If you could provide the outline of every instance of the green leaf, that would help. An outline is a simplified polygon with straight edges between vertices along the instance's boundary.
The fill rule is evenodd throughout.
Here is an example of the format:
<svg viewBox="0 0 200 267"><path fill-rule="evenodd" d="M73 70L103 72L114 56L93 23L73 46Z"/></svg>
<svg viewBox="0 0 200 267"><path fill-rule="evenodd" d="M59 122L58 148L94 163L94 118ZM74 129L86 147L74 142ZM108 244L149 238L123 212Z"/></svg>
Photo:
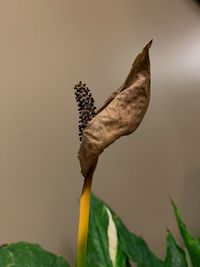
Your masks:
<svg viewBox="0 0 200 267"><path fill-rule="evenodd" d="M187 265L189 267L193 267L189 253L187 249L188 248L184 248L185 253L186 257Z"/></svg>
<svg viewBox="0 0 200 267"><path fill-rule="evenodd" d="M178 245L170 232L169 231L167 238L167 255L165 261L165 263L166 267L187 267L188 265L187 266L186 256L184 250L178 246Z"/></svg>
<svg viewBox="0 0 200 267"><path fill-rule="evenodd" d="M136 263L138 267L163 267L165 266L163 262L159 259L151 252L146 243L142 238L137 236L129 231L125 226L120 219L120 218L115 215L114 218L117 228L120 242L123 252L127 255L129 259Z"/></svg>
<svg viewBox="0 0 200 267"><path fill-rule="evenodd" d="M108 241L107 233L108 225L108 217L106 209L103 203L91 194L90 210L89 229L88 240L87 251L86 266L89 267L94 267L94 263L96 267L103 267L105 266L112 267L112 263L110 257L109 258Z"/></svg>
<svg viewBox="0 0 200 267"><path fill-rule="evenodd" d="M194 239L187 229L181 217L180 213L178 209L173 201L171 201L175 214L177 222L179 229L184 241L190 256L191 260L192 263L194 267L200 267L200 246L199 241L198 239Z"/></svg>
<svg viewBox="0 0 200 267"><path fill-rule="evenodd" d="M0 250L0 266L3 267L69 267L68 263L61 257L59 256L54 255L54 254L44 250L38 245L36 244L32 244L24 242L17 242L19 243L15 243L2 247Z"/></svg>
<svg viewBox="0 0 200 267"><path fill-rule="evenodd" d="M0 249L7 246L9 244L2 244L1 246L0 244Z"/></svg>
<svg viewBox="0 0 200 267"><path fill-rule="evenodd" d="M112 266L117 267L129 267L130 265L128 259L129 259L136 263L140 267L165 267L164 263L160 260L151 252L143 239L129 232L128 230L121 221L114 213L109 207L109 211L112 213L112 218L115 224L117 230L117 234L119 239L118 242L117 253L114 264L113 266L109 256L108 239L107 233L108 225L108 216L106 210L108 207L105 203L93 195L92 194L91 201L91 211L89 232L87 258L88 262L87 267L108 267Z"/></svg>
<svg viewBox="0 0 200 267"><path fill-rule="evenodd" d="M104 202L99 199L92 194L91 195L91 203L90 212L89 231L88 240L87 253L86 266L89 267L129 267L128 258L121 249L119 244L117 245L116 250L116 255L114 258L114 262L112 261L110 253L109 240L109 236L108 231L110 224L110 220L112 220L112 215L109 211L107 207ZM112 226L115 227L115 225ZM110 216L111 215L111 219Z"/></svg>
<svg viewBox="0 0 200 267"><path fill-rule="evenodd" d="M118 246L116 258L115 262L114 267L131 267L130 262L129 264L129 260L128 258L122 250L120 244Z"/></svg>

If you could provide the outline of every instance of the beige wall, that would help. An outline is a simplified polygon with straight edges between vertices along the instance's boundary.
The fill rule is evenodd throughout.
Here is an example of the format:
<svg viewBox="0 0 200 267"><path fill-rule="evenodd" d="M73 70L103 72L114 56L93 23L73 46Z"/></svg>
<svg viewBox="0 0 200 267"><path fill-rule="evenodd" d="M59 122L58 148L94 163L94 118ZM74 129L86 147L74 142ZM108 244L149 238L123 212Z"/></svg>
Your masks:
<svg viewBox="0 0 200 267"><path fill-rule="evenodd" d="M0 180L0 208L1 212L0 233L0 243L22 240L41 243L46 249L66 255L73 263L75 251L78 214L78 200L82 184L78 161L76 155L79 146L77 126L77 111L73 93L73 85L81 80L86 81L92 90L98 107L106 98L124 79L135 56L150 39L155 38L151 51L152 75L152 98L148 113L138 131L131 136L121 139L109 148L100 159L94 181L94 192L105 199L118 213L131 230L143 236L154 250L160 255L164 254L166 226L178 236L177 230L169 202L168 196L173 197L182 211L186 222L194 234L200 235L199 189L200 185L200 123L199 119L200 109L200 27L200 7L191 0L123 0L80 1L58 0L0 0Z"/></svg>

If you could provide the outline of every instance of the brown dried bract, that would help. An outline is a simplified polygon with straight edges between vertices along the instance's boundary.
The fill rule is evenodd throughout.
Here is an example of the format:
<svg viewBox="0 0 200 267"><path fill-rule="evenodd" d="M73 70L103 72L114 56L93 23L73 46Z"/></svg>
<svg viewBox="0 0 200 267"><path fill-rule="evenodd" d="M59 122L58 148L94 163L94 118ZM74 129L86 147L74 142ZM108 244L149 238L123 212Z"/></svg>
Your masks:
<svg viewBox="0 0 200 267"><path fill-rule="evenodd" d="M150 70L149 49L153 41L150 41L144 48L142 52L136 57L129 74L123 85L113 93L103 106L99 109L97 114L89 123L83 132L82 140L78 154L78 157L80 161L81 172L84 177L87 177L88 173L95 169L98 159L98 157L103 151L107 147L120 137L126 135L128 135L135 131L141 122L147 110L150 99Z"/></svg>

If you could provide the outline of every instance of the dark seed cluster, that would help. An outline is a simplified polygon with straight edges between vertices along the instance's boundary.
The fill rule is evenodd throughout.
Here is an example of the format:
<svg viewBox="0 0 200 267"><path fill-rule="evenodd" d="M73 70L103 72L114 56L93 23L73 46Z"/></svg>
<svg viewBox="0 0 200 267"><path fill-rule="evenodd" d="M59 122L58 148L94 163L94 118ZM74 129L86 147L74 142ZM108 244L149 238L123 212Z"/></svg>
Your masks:
<svg viewBox="0 0 200 267"><path fill-rule="evenodd" d="M80 81L79 84L75 85L74 90L75 90L75 94L76 102L78 103L79 119L79 134L80 142L82 139L82 134L84 129L92 118L96 115L96 111L95 113L96 108L94 105L94 98L93 98L89 88L84 84Z"/></svg>

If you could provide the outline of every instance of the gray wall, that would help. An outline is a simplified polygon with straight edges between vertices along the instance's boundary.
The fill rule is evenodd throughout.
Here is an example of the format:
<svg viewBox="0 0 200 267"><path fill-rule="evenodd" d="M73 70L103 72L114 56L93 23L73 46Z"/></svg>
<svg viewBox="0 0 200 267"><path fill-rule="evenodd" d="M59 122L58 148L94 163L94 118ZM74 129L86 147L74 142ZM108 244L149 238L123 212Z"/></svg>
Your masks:
<svg viewBox="0 0 200 267"><path fill-rule="evenodd" d="M191 0L123 0L80 1L58 0L0 0L0 186L0 243L23 240L41 243L45 248L66 256L73 262L75 255L79 202L78 201L82 184L82 178L79 172L79 164L76 156L79 145L77 128L78 116L73 93L73 85L81 80L85 81L92 90L98 106L102 104L112 91L122 83L135 56L150 39L155 38L150 52L152 69L152 97L149 110L142 124L135 134L121 139L107 149L101 158L96 172L93 187L95 193L106 200L121 217L131 230L145 238L158 255L164 255L166 227L169 227L178 237L178 233L170 206L168 196L173 197L181 210L187 224L195 235L200 235L199 189L200 185L200 124L199 120L200 108L200 26L200 7Z"/></svg>

